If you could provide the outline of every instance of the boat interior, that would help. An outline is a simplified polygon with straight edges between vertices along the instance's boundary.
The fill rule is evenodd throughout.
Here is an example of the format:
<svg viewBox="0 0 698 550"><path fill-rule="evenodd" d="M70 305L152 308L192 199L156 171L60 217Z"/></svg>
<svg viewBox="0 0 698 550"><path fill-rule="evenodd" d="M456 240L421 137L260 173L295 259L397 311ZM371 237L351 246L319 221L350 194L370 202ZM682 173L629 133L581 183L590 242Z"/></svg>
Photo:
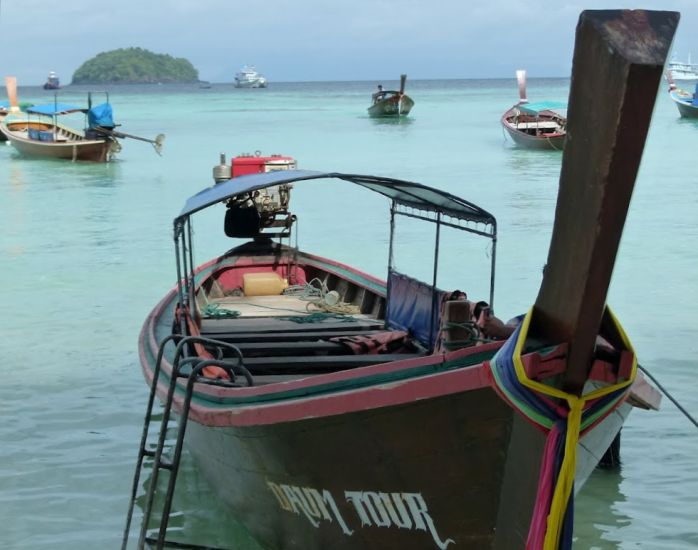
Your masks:
<svg viewBox="0 0 698 550"><path fill-rule="evenodd" d="M461 347L478 343L476 331L463 335L455 329L442 330L441 319L452 319L445 292L436 287L438 255L434 259L433 281L429 284L397 271L389 251L385 282L346 265L301 251L289 243L296 216L288 210L291 182L332 177L353 181L392 198L389 247L392 252L395 215L406 215L432 224L436 223L491 239L495 247L496 223L491 215L477 206L437 190L414 183L369 176L277 170L223 180L191 198L175 222L178 271L178 294L171 334L192 337L185 349L188 358L205 360L204 377L237 380L236 364L245 366L241 370L250 385L385 363L414 360L466 338ZM248 241L193 271L190 214L227 199L224 226L226 236ZM471 320L470 304L463 300L455 307L461 320ZM490 303L493 295L495 252L491 254ZM448 220L441 219L441 210L451 216ZM241 156L234 164L249 160ZM428 210L440 212L430 218Z"/></svg>
<svg viewBox="0 0 698 550"><path fill-rule="evenodd" d="M564 133L566 124L563 120L558 117L553 115L549 116L535 116L522 113L519 113L508 119L509 123L517 130L532 136L544 136Z"/></svg>
<svg viewBox="0 0 698 550"><path fill-rule="evenodd" d="M187 320L186 331L190 336L200 336L235 346L242 355L244 366L254 378L254 384L268 383L315 374L420 357L428 354L438 331L432 286L396 272L390 274L391 293L401 295L394 308L386 307L385 288L360 273L343 266L286 249L282 255L224 256L199 283L195 292L196 314ZM194 344L190 352L202 358L234 359L236 353L230 348ZM203 371L209 377L227 378L216 366Z"/></svg>
<svg viewBox="0 0 698 550"><path fill-rule="evenodd" d="M23 120L21 121L13 121L7 122L6 126L15 136L25 139L50 143L64 143L85 140L85 136L81 133L59 124L57 125L47 122L39 122Z"/></svg>

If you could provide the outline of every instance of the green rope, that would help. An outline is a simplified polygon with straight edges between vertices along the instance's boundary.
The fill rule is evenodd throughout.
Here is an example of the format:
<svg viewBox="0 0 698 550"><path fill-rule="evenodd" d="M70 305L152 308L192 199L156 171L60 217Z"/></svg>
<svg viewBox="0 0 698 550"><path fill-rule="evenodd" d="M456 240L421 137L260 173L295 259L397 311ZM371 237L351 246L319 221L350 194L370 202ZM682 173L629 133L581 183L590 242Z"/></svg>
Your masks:
<svg viewBox="0 0 698 550"><path fill-rule="evenodd" d="M203 317L221 317L236 318L242 315L240 311L221 308L219 304L213 303L209 303L202 309L201 313Z"/></svg>
<svg viewBox="0 0 698 550"><path fill-rule="evenodd" d="M301 316L281 317L283 319L298 323L316 323L324 321L328 319L335 319L344 322L352 322L356 320L353 317L334 313L316 312L307 315Z"/></svg>

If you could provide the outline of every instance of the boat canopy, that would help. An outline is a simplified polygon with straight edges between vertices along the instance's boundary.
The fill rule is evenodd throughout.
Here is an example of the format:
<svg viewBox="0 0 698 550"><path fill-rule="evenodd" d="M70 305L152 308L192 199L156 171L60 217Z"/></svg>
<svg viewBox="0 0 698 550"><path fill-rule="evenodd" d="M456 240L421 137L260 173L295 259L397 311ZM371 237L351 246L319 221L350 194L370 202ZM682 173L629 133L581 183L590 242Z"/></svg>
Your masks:
<svg viewBox="0 0 698 550"><path fill-rule="evenodd" d="M205 189L188 199L182 211L175 220L175 225L192 214L214 204L267 187L307 180L324 179L337 179L351 182L381 194L401 205L410 208L442 214L460 220L491 225L497 225L494 216L474 204L443 191L417 183L383 177L340 173L302 170L284 170L236 177Z"/></svg>
<svg viewBox="0 0 698 550"><path fill-rule="evenodd" d="M524 113L534 115L538 115L539 113L544 111L563 112L567 110L567 105L565 102L553 101L541 101L543 102L526 103L518 105L519 110Z"/></svg>
<svg viewBox="0 0 698 550"><path fill-rule="evenodd" d="M86 109L76 106L63 103L51 103L49 104L35 105L26 109L27 112L50 116L68 114L78 112L84 112Z"/></svg>

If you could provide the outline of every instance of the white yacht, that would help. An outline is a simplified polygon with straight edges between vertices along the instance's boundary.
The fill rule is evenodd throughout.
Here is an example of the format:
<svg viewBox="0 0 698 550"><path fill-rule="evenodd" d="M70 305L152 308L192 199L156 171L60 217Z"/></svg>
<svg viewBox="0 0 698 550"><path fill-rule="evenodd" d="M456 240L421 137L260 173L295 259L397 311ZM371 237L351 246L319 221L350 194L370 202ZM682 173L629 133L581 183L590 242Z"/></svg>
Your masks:
<svg viewBox="0 0 698 550"><path fill-rule="evenodd" d="M254 66L249 66L245 65L235 76L235 87L240 88L263 88L267 87L267 82L266 78L257 72Z"/></svg>
<svg viewBox="0 0 698 550"><path fill-rule="evenodd" d="M678 61L675 54L673 55L671 59L667 64L667 71L671 71L671 76L674 81L685 81L687 80L698 81L698 63L692 63L690 53L689 53L687 62Z"/></svg>

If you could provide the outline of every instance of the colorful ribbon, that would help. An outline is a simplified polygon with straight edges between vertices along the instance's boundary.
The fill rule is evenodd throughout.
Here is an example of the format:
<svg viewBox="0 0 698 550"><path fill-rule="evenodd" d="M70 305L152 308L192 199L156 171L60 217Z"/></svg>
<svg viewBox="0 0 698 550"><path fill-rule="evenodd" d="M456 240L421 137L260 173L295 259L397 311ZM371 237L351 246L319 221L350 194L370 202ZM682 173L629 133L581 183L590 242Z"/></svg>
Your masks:
<svg viewBox="0 0 698 550"><path fill-rule="evenodd" d="M579 438L604 418L622 402L636 376L637 363L634 351L630 342L615 316L607 306L605 313L613 323L626 349L632 353L632 365L630 374L627 379L604 387L595 389L581 396L568 393L547 384L528 378L521 356L524 348L533 313L531 308L513 334L493 358L490 365L496 390L514 409L547 434L541 467L535 507L525 550L570 550L572 545L574 475L576 468L576 452Z"/></svg>

